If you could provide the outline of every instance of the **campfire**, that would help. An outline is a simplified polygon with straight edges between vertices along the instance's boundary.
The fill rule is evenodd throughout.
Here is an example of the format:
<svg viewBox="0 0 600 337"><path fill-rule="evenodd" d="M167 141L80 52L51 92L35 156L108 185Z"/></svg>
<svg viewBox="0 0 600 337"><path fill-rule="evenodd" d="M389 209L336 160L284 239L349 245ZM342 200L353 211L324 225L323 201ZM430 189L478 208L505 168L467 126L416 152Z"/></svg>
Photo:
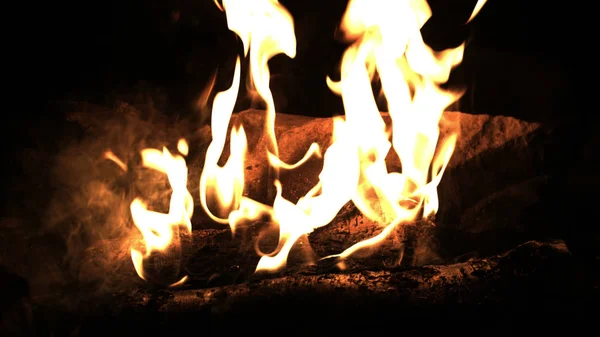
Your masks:
<svg viewBox="0 0 600 337"><path fill-rule="evenodd" d="M258 314L263 320L307 322L314 316L329 317L336 327L351 320L415 320L429 315L447 324L478 316L480 308L491 308L496 316L532 302L549 303L543 292L532 288L552 278L553 296L564 296L576 284L563 273L574 272L570 253L564 241L533 236L524 215L539 201L538 192L549 178L537 173L542 145L552 127L505 116L475 115L454 111L465 89L447 85L453 70L461 64L466 44L438 52L425 43L420 30L433 14L426 0L349 0L337 31L348 45L339 63L339 78L322 78L343 103L343 114L320 118L280 113L272 91L269 61L279 54L294 60L297 48L293 16L278 0L224 0L214 2L226 17L228 29L237 35L242 47L225 90L216 90L213 82L198 103L209 123L204 124L147 117L145 110L124 102L114 111L78 104L72 104L70 118L89 134L57 157L62 176L73 188L62 189L53 202L48 222L75 221L78 231L69 230L67 243L77 234L86 233L86 244L67 244L69 258L88 261L77 267L75 278L98 296L82 296L81 303L60 304L65 312L79 312L92 322L87 332L107 323L96 314L102 312L133 325L161 314L177 327L167 329L173 333L193 320L212 327L243 321L245 332ZM261 108L234 111L244 87ZM465 25L470 23L487 1L477 0ZM79 210L74 220L65 215L71 207ZM101 222L103 230L88 229ZM384 313L366 307L385 308Z"/></svg>
<svg viewBox="0 0 600 337"><path fill-rule="evenodd" d="M265 103L263 135L266 139L249 152L244 122L232 123L232 114L239 91L241 61L237 60L231 87L217 94L212 105L211 124L211 142L207 150L199 184L201 206L212 221L229 225L233 235L243 227L261 220L278 227L278 244L272 252L257 251L261 256L255 271L275 272L285 267L291 250L300 239L331 223L349 202L375 228L371 237L357 242L338 253L318 258L338 260L338 266L343 268L344 260L357 253L372 251L402 227L431 225L439 206L437 188L454 150L458 133L449 126L440 138L440 125L457 124L456 118L443 115L444 110L460 97L460 93L442 89L441 85L447 82L452 68L461 63L464 45L437 53L424 43L419 30L432 14L426 1L378 2L350 1L340 27L346 39L353 41L342 58L340 81L326 80L332 91L340 95L344 103L345 115L332 119L331 140L321 144L313 141L307 148L297 147L280 152L276 131L277 114L269 84L270 77L268 61L280 52L293 58L296 52L293 19L287 10L276 1L224 1L221 8L227 16L228 26L242 41L250 69L249 86ZM179 154L173 155L166 149L144 149L141 154L143 166L166 174L172 189L168 214L151 211L142 199L136 198L130 205L133 221L143 236L145 253L133 247L131 253L135 270L142 279L148 279L144 261L173 247L179 233L192 233L193 197L187 189L187 166L184 158L188 153L188 142L181 138L177 145ZM280 172L298 170L313 157L322 158L322 168L314 185L308 187L308 192L293 201L285 197ZM253 184L263 178L270 193L275 188L273 203L265 204L244 193L247 184ZM389 112L384 115L379 111L372 85L376 75L382 86L379 95L385 99ZM244 171L255 166L269 174L264 177L253 177ZM219 164L226 142L230 124L234 124L229 135L229 151L223 164ZM125 171L127 166L109 150L105 155ZM299 150L305 153L297 162L289 163ZM398 265L403 261L405 244L401 243ZM169 286L183 285L188 276L184 276ZM469 21L479 10L485 1L479 1ZM309 258L305 263L314 264L315 258ZM310 239L305 248L310 251Z"/></svg>

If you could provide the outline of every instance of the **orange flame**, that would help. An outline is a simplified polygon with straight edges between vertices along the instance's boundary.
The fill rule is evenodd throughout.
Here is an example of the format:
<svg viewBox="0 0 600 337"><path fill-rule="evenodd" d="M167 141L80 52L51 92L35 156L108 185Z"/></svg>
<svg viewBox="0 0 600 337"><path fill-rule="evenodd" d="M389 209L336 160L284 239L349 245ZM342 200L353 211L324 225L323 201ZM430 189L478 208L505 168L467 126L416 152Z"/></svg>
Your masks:
<svg viewBox="0 0 600 337"><path fill-rule="evenodd" d="M119 166L122 170L126 172L127 170L127 165L110 150L107 150L104 154L104 159L107 159L112 161Z"/></svg>
<svg viewBox="0 0 600 337"><path fill-rule="evenodd" d="M226 14L229 29L237 34L242 41L246 57L249 53L251 83L266 105L266 131L270 141L270 152L278 157L278 148L275 133L275 108L273 96L269 87L270 77L268 62L273 56L282 53L293 59L296 54L296 41L295 37L293 19L289 12L276 0L222 0L223 6L219 6Z"/></svg>
<svg viewBox="0 0 600 337"><path fill-rule="evenodd" d="M478 0L470 17L467 22L468 23L474 19L475 17L480 11L487 1L488 0Z"/></svg>
<svg viewBox="0 0 600 337"><path fill-rule="evenodd" d="M341 82L335 83L328 78L328 83L333 91L341 95L346 112L346 124L359 139L355 147L360 168L358 188L352 200L359 210L370 219L380 223L387 224L382 232L373 238L355 244L337 256L344 258L360 249L380 243L397 225L414 221L421 211L423 218L435 214L438 208L437 186L454 149L456 134L439 141L439 122L444 109L459 98L460 94L444 91L438 85L447 81L452 68L461 62L464 46L436 53L424 43L419 30L432 14L425 0L397 1L378 1L350 0L340 27L349 39L355 40L343 56L341 67ZM392 123L393 139L391 143L375 101L370 85L375 69L379 75ZM388 172L384 161L391 146L402 163L402 172ZM435 157L438 140L440 149Z"/></svg>
<svg viewBox="0 0 600 337"><path fill-rule="evenodd" d="M143 235L145 246L145 255L135 249L131 248L131 254L135 270L142 279L146 279L143 265L144 259L149 257L153 251L164 251L171 245L175 228L182 227L190 234L192 229L190 220L193 214L193 199L187 188L187 177L188 171L185 160L181 155L173 155L164 147L162 152L156 149L144 149L141 153L144 166L166 174L172 189L169 212L168 214L151 211L141 199L137 198L131 203L130 209L134 223ZM178 142L178 149L183 155L187 155L189 145L183 139ZM170 286L182 284L188 278L186 277Z"/></svg>
<svg viewBox="0 0 600 337"><path fill-rule="evenodd" d="M439 205L437 187L453 152L457 135L451 135L440 141L438 124L444 109L459 98L460 94L442 90L439 85L447 81L452 68L461 62L465 45L441 52L435 52L423 42L419 30L431 16L431 10L424 0L396 1L366 1L354 0L349 3L340 27L347 37L355 41L344 54L341 65L342 77L340 82L327 81L331 89L342 97L345 109L345 118L335 118L333 142L324 155L324 165L317 185L295 204L282 197L282 185L276 178L275 183L277 193L272 208L243 197L238 208L230 213L229 222L233 231L239 221L267 214L281 227L278 249L271 254L262 256L256 270L275 271L285 266L288 254L298 238L328 224L347 201L352 201L365 216L386 226L379 235L356 244L336 256L343 258L362 248L372 246L380 242L398 225L435 214ZM266 61L277 52L287 52L284 48L260 49L268 39L274 47L288 46L287 54L292 57L293 34L291 17L287 20L273 19L269 22L287 23L268 27L253 20L265 13L277 13L276 18L287 17L287 12L275 1L223 2L230 29L238 34L243 41L245 55L250 49L250 60L254 83L268 83L268 69ZM379 74L392 120L392 142L372 93L371 82L376 71ZM313 155L320 155L318 144L313 144L302 160L297 165L283 164L275 151L268 154L270 165L277 170L293 168ZM270 92L267 87L258 91L267 103L266 131L277 149L273 131L274 111L270 102ZM385 161L387 154L393 149L402 162L402 172L388 172ZM478 3L475 12L482 7Z"/></svg>
<svg viewBox="0 0 600 337"><path fill-rule="evenodd" d="M211 124L212 140L207 150L203 169L200 180L200 199L202 207L213 220L219 223L228 224L227 217L222 218L214 214L209 208L207 193L210 188L215 194L221 213L228 213L237 208L243 193L244 181L244 161L247 145L243 125L238 129L232 129L230 144L231 155L223 167L219 166L218 162L225 145L227 130L239 89L240 73L240 63L239 58L236 63L233 81L231 87L225 91L218 93L214 99Z"/></svg>
<svg viewBox="0 0 600 337"><path fill-rule="evenodd" d="M341 96L346 116L333 118L332 142L323 155L323 167L317 184L295 204L282 196L283 187L276 174L274 183L277 192L272 207L244 196L244 164L247 151L247 139L242 125L233 127L230 134L230 154L223 166L218 164L226 142L227 132L239 90L241 64L237 58L231 88L217 94L213 102L211 124L212 140L207 150L199 185L201 206L214 221L229 225L233 234L242 222L268 216L279 225L279 245L273 253L262 255L255 271L276 271L285 266L289 252L298 239L331 222L343 206L351 200L367 218L382 225L383 229L378 235L355 244L338 254L325 257L345 259L360 249L376 246L398 226L435 214L439 206L437 188L454 150L457 134L451 134L440 140L439 125L443 111L462 94L444 90L439 86L448 80L451 69L462 61L464 45L437 53L424 43L419 30L431 16L431 9L425 0L350 0L339 28L352 43L342 57L340 82L325 79L331 90ZM321 157L321 148L314 142L299 162L290 165L280 159L275 133L275 108L269 85L270 76L268 61L274 56L282 53L295 58L296 44L292 15L276 0L223 0L221 5L215 0L215 4L226 13L228 28L237 34L243 43L243 54L249 58L251 83L266 105L265 131L269 139L267 154L270 167L276 172L297 167L313 156ZM142 200L136 198L131 205L132 216L146 243L145 255L132 248L131 253L137 274L144 279L143 262L152 252L165 250L171 243L175 227L182 226L190 232L193 201L187 189L187 168L183 156L171 154L166 148L161 152L155 149L142 150L143 165L167 174L173 191L168 215L150 211ZM376 73L380 79L392 124L391 131L386 130L386 124L377 106L371 85ZM401 159L402 172L389 172L385 160L391 150ZM123 169L128 167L108 151L104 157L112 160ZM182 138L178 145L179 152L187 156L188 144ZM469 21L479 12L486 0L478 0ZM185 278L173 285L184 283Z"/></svg>

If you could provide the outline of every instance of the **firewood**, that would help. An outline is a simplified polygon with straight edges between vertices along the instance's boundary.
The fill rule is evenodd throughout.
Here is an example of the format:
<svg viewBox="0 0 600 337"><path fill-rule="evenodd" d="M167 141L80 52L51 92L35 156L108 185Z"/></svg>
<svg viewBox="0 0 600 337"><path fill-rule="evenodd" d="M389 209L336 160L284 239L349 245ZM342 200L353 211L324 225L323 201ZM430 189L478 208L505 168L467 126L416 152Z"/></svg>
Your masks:
<svg viewBox="0 0 600 337"><path fill-rule="evenodd" d="M467 233L463 231L436 226L428 219L399 227L385 240L380 244L367 250L360 251L343 261L327 257L341 252L353 244L374 236L384 228L370 221L355 211L349 213L341 213L328 225L300 238L294 245L288 256L286 267L275 275L294 274L307 268L318 268L322 273L374 268L383 269L404 266L420 266L430 264L452 264L476 257L481 258L503 252L525 241L528 237L510 229L479 233ZM171 271L175 268L181 268L180 272L162 280L154 280L155 284L166 284L174 282L184 275L188 275L187 284L196 287L215 287L233 283L245 282L253 277L260 256L258 252L269 253L276 251L278 237L278 228L276 224L265 222L254 222L238 228L234 236L228 228L195 230L191 234L183 236L181 242L181 255L168 261L172 266L166 270ZM163 261L170 254L160 253ZM161 275L169 274L164 271L153 270ZM353 209L350 203L345 209Z"/></svg>
<svg viewBox="0 0 600 337"><path fill-rule="evenodd" d="M135 197L147 198L161 212L168 203L170 190L164 174L139 169L139 152L142 148L166 146L173 150L179 138L187 138L190 145L188 187L198 203L198 182L204 159L204 153L210 139L210 128L180 120L172 121L156 112L143 113L131 105L122 104L116 109L95 106L92 112L73 113L72 119L84 128L81 138L74 139L56 156L52 176L45 184L57 192L48 208L44 228L68 241L69 272L56 278L73 278L112 289L132 284L126 277L136 280L129 255L129 238L139 236L131 223L128 206ZM541 125L501 116L474 115L446 112L440 125L442 136L453 130L459 130L457 147L439 188L441 205L433 225L418 226L412 249L421 249L421 258L415 265L461 261L468 256L493 254L522 242L524 237L504 240L512 235L512 226L528 224L505 223L503 209L490 202L509 199L514 194L497 192L520 183L535 196L536 184L523 183L539 177L538 166L542 164L543 142L549 130ZM256 236L263 235L259 243L260 249L268 253L275 247L276 229L265 235L260 229L270 225L258 224L245 230L248 236L242 246L240 236L234 239L226 226L214 224L205 217L197 204L192 221L194 232L189 243L182 241L181 275L189 275L191 284L199 286L214 286L246 280L253 272L259 257L255 252ZM366 221L349 203L332 223L312 233L297 244L298 252L290 255L289 266L295 266L346 249L348 245L375 233L378 227ZM325 151L331 140L332 119L279 114L276 120L276 131L283 161L293 162L300 159L312 142L318 142ZM265 178L267 164L259 151L266 140L263 132L264 111L250 110L235 114L230 127L241 120L248 138L249 153L246 165L247 195L260 200L271 185ZM282 171L280 178L284 185L284 196L293 201L305 193L316 182L321 164L317 158L292 171ZM390 265L405 264L399 259L403 249L390 244L394 248L380 250L370 263ZM127 173L102 157L108 148L129 165ZM496 215L487 213L485 221L477 220L483 208L498 211ZM518 219L521 210L519 205L513 205L514 219ZM488 200L485 207L477 208L480 200ZM6 241L11 242L13 234L7 230ZM51 261L45 265L54 266L60 263ZM186 263L193 255L194 263ZM73 110L82 111L77 105Z"/></svg>
<svg viewBox="0 0 600 337"><path fill-rule="evenodd" d="M518 185L521 194L536 199L539 187L545 184L545 145L552 136L552 127L504 116L472 115L456 112L445 112L440 123L440 139L455 131L459 135L454 153L438 189L440 200L440 208L436 216L436 225L469 233L493 232L505 227L507 222L493 221L502 217L490 216L484 222L471 215L481 200L498 201L499 192ZM110 148L134 169L139 166L139 151L146 146L173 148L178 138L185 137L190 144L188 188L194 197L198 195L198 180L203 167L205 152L211 138L210 126L201 127L181 119L173 123L156 111L142 112L149 108L138 109L123 103L114 112L107 108L75 106L70 118L86 128L86 135L76 150L68 149L65 160L58 163L57 172L72 172L68 175L69 185L74 183L72 168L82 171L81 165L72 165L79 160L71 153L85 153L90 157L103 157L100 152ZM247 110L233 115L230 125L243 125L248 139L249 151L245 162L246 195L256 200L270 203L273 187L265 151L268 140L264 132L264 110ZM332 118L320 118L283 114L276 116L276 134L282 160L291 163L298 161L314 141L320 145L323 153L331 143ZM282 170L279 177L284 187L283 196L294 202L316 184L322 167L322 160L314 158L294 170ZM138 195L156 195L156 185L148 182L160 180L161 174L150 176L134 172L115 174L116 170L104 170L101 174L108 180L113 179ZM510 212L515 226L527 227L519 217L531 203L513 203ZM396 156L388 156L389 170L398 170L400 165ZM210 225L194 219L194 228L205 228ZM196 217L203 212L196 197L197 204ZM228 143L221 158L225 160L228 155ZM390 125L391 119L383 112L383 119ZM168 190L165 190L164 205L168 204ZM91 109L94 111L83 113L77 112ZM87 171L98 171L102 166ZM490 209L500 209L491 204ZM82 196L84 201L91 196ZM63 176L56 180L65 180Z"/></svg>
<svg viewBox="0 0 600 337"><path fill-rule="evenodd" d="M598 283L593 271L580 269L562 241L530 241L501 254L454 264L378 269L360 267L342 272L322 272L327 266L317 265L279 275L257 274L248 281L206 288L198 288L191 284L173 289L154 289L147 283L140 283L139 287L108 296L96 297L94 301L80 302L66 310L56 306L40 306L36 312L39 317L52 317L54 329L79 331L81 336L130 326L140 333L161 331L175 333L187 331L192 323L201 326L204 332L256 332L271 328L293 328L295 333L307 334L314 331L351 332L359 326L368 326L370 331L384 331L390 328L377 323L394 321L406 322L403 332L420 331L425 323L436 322L426 330L446 330L450 324L466 325L465 329L482 328L508 320L536 324L528 319L532 312L567 323L576 317L586 325L585 306L593 304L594 298L589 296ZM340 326L339 322L354 322Z"/></svg>
<svg viewBox="0 0 600 337"><path fill-rule="evenodd" d="M544 144L550 136L552 129L535 122L528 122L505 116L471 115L458 112L445 112L440 122L440 139L454 132L459 134L455 150L438 190L440 195L441 205L437 218L451 226L459 226L463 230L470 232L478 232L497 229L498 224L488 224L473 222L461 222L462 214L484 198L490 199L495 193L508 187L520 184L527 190L526 194L535 195L539 185L524 183L532 179L543 182ZM331 118L316 118L282 114L276 116L276 132L281 159L286 162L291 163L299 161L313 142L319 144L324 154L331 141L333 123ZM265 190L273 189L272 182L268 177L268 165L265 150L268 139L264 133L264 111L248 110L233 115L231 126L240 124L244 126L248 140L249 148L246 163L246 195L268 203ZM322 160L315 157L296 169L281 172L280 179L284 187L283 196L292 201L296 201L317 183L319 174L322 168ZM389 170L400 170L400 164L397 157L389 155L387 160ZM390 126L391 120L387 113L382 113L383 120ZM198 171L201 166L197 164L190 164ZM514 210L516 215L524 209L519 208ZM228 155L227 144L223 157Z"/></svg>
<svg viewBox="0 0 600 337"><path fill-rule="evenodd" d="M390 270L328 273L319 273L316 267L297 274L280 277L262 279L259 275L256 280L241 284L214 288L172 291L173 297L164 303L160 310L167 311L201 310L207 307L219 305L222 299L226 299L231 308L246 299L262 297L266 299L274 295L285 296L293 293L314 292L324 296L331 296L336 292L343 292L345 296L373 296L382 295L388 298L394 298L409 302L444 302L457 300L464 303L476 303L483 298L470 298L468 293L457 294L452 290L479 288L493 290L495 282L513 282L532 277L561 278L552 274L566 267L570 262L570 254L563 241L542 242L538 241L530 241L504 253L486 258L474 259L461 263L446 265L431 265L412 268L398 268ZM487 300L504 300L497 295Z"/></svg>
<svg viewBox="0 0 600 337"><path fill-rule="evenodd" d="M528 122L505 116L471 115L458 112L445 112L440 122L440 139L455 131L459 135L455 150L449 165L449 169L466 169L469 176L479 171L484 171L489 185L490 179L496 179L500 185L504 176L511 175L512 179L531 178L532 171L539 162L538 157L543 148L533 141L548 134L551 129L543 127L540 123ZM290 163L300 160L313 142L319 144L324 153L331 142L333 124L331 118L319 118L282 114L276 116L276 132L281 160ZM265 150L268 140L264 132L264 111L256 110L249 110L234 114L230 126L243 124L248 140L249 152L246 162L247 189L250 196L259 197L264 193L262 184L266 179L267 162ZM318 162L309 162L288 175L293 177L282 177L283 181L289 184L288 198L292 200L299 198L316 183L321 168ZM489 155L494 155L508 164L495 167L488 167ZM400 164L396 156L388 156L388 166L392 169L399 169ZM391 126L391 119L387 113L381 113L386 125ZM228 155L226 144L224 158ZM477 179L471 183L478 183ZM495 191L480 192L490 193Z"/></svg>
<svg viewBox="0 0 600 337"><path fill-rule="evenodd" d="M105 308L98 306L92 310L102 310L109 315L133 310L142 311L157 311L173 315L179 313L195 313L199 315L242 314L250 315L254 312L276 314L277 310L294 311L291 307L279 308L274 304L285 298L304 309L316 305L309 314L338 307L339 315L348 314L349 308L344 308L343 303L384 303L407 307L423 305L456 305L477 306L485 304L525 303L532 300L549 301L564 299L576 300L579 296L574 287L583 278L582 269L578 277L575 272L576 264L565 244L560 241L529 241L505 252L484 258L474 258L460 263L414 267L372 268L361 266L351 266L345 271L334 271L329 262L323 261L315 265L277 275L258 273L245 282L233 282L217 286L201 287L191 284L184 285L179 288L156 290L145 282L136 290L113 295L113 299L104 299ZM590 279L580 285L582 294L599 281Z"/></svg>

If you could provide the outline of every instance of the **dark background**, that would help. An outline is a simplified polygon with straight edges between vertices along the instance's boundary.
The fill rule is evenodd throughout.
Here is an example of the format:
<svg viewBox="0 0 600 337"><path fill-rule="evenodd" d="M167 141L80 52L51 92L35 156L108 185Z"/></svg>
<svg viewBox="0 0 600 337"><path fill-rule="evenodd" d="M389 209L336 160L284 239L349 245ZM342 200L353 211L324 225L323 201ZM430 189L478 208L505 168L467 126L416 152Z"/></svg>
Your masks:
<svg viewBox="0 0 600 337"><path fill-rule="evenodd" d="M32 111L30 104L35 100L41 104L58 99L73 99L104 103L123 93L142 88L160 89L168 102L167 113L191 113L193 103L215 69L220 68L216 89L228 86L234 60L240 49L240 44L227 28L224 13L220 12L211 0L131 0L118 2L61 2L41 5L25 4L19 9L7 10L9 25L7 36L10 47L5 51L11 61L4 63L10 79L10 100L15 109L37 116L42 110ZM475 95L465 95L461 109L467 112L524 116L541 120L559 118L573 105L570 99L571 74L567 60L579 48L570 48L581 34L576 25L575 7L546 1L490 0L472 23L463 25L477 0L431 0L433 17L423 29L424 39L437 49L454 46L465 40L469 40L464 62L458 78L471 88ZM282 0L282 4L288 8L294 18L298 47L297 57L293 60L278 55L272 63L272 74L284 77L273 79L274 91L280 90L287 101L285 112L309 115L327 115L341 112L339 100L326 87L324 77L329 74L334 76L345 45L335 40L334 33L346 6L347 0Z"/></svg>

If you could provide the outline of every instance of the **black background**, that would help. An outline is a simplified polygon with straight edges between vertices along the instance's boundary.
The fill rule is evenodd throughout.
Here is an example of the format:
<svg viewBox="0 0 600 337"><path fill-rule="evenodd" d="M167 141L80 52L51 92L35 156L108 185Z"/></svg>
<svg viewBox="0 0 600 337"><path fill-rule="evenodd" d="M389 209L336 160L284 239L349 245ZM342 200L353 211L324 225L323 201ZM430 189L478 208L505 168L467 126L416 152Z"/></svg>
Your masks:
<svg viewBox="0 0 600 337"><path fill-rule="evenodd" d="M44 103L58 99L75 99L104 103L116 94L133 90L137 86L160 88L168 98L169 106L166 113L191 113L191 103L206 84L211 73L219 67L220 73L216 88L227 86L233 66L233 60L240 51L239 43L226 26L225 16L211 0L149 1L131 0L119 2L56 2L49 4L24 4L19 8L6 11L8 24L5 54L10 59L5 64L10 93L8 100L12 109L20 111L23 118L45 116ZM472 24L464 25L476 0L431 0L430 4L434 15L423 29L424 39L437 49L453 46L469 38L464 62L468 79L477 72L478 113L523 115L530 119L559 118L572 105L570 88L573 74L568 61L584 46L575 47L582 33L578 27L574 6L544 1L490 0ZM324 77L335 72L345 46L334 38L334 33L348 1L284 0L282 4L288 8L295 20L298 49L297 57L293 60L278 55L272 63L272 74L285 74L288 78L284 93L289 102L286 112L309 115L327 115L340 112L339 98L330 93L325 84ZM179 20L173 20L173 12L179 12ZM34 101L41 104L35 108L31 105Z"/></svg>

